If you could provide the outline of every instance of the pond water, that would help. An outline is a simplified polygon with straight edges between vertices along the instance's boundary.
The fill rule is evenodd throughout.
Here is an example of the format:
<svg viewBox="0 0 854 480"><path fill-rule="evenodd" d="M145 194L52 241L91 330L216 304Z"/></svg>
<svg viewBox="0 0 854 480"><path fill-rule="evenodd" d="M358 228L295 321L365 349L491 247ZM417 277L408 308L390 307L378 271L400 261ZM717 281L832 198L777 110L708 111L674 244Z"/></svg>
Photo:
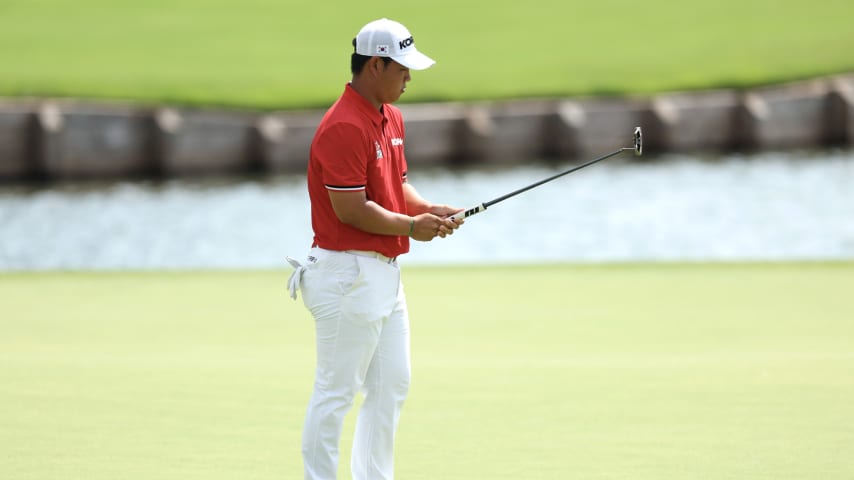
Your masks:
<svg viewBox="0 0 854 480"><path fill-rule="evenodd" d="M854 258L854 152L848 150L697 157L672 155L638 161L614 158L577 172L491 207L487 212L470 218L455 235L427 243L414 242L402 263L423 265L581 262L829 260ZM286 268L284 256L304 257L312 240L304 175L260 179L186 180L100 184L65 184L39 188L0 186L0 270ZM573 166L568 163L553 166L542 164L497 169L427 170L410 169L410 180L426 199L468 208Z"/></svg>

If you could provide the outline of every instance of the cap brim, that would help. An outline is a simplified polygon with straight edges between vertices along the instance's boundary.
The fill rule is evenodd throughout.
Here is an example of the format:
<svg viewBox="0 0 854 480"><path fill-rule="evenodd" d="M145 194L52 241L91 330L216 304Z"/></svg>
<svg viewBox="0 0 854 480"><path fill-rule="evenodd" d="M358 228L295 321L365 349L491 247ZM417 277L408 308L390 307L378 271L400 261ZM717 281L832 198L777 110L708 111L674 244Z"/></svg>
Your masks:
<svg viewBox="0 0 854 480"><path fill-rule="evenodd" d="M415 50L409 52L405 55L393 56L391 58L402 65L413 70L423 70L430 67L436 63L434 60Z"/></svg>

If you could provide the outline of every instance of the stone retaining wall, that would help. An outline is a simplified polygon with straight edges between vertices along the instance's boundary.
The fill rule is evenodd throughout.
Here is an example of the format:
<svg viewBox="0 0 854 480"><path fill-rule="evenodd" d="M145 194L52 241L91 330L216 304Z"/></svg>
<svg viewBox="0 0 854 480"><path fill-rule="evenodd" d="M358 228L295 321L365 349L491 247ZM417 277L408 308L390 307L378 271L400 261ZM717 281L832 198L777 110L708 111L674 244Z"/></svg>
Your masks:
<svg viewBox="0 0 854 480"><path fill-rule="evenodd" d="M407 125L406 154L411 165L513 164L551 158L574 158L601 154L631 144L631 132L637 124L644 128L645 153L782 149L854 144L854 73L743 91L727 90L666 93L650 97L608 98L401 105ZM324 111L258 113L83 103L63 100L6 100L0 100L0 180L161 177L252 172L305 172L310 141Z"/></svg>

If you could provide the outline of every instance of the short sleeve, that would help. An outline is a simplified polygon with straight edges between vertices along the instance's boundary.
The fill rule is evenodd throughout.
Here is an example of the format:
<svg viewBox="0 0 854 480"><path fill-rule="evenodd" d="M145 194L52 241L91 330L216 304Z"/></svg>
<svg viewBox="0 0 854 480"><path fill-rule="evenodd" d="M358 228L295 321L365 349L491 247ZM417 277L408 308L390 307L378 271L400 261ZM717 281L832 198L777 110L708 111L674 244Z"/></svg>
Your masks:
<svg viewBox="0 0 854 480"><path fill-rule="evenodd" d="M327 189L342 191L354 191L365 190L367 183L367 170L369 150L365 147L366 141L362 131L357 126L347 123L337 123L325 129L316 140L313 146L313 154L322 167L322 181Z"/></svg>

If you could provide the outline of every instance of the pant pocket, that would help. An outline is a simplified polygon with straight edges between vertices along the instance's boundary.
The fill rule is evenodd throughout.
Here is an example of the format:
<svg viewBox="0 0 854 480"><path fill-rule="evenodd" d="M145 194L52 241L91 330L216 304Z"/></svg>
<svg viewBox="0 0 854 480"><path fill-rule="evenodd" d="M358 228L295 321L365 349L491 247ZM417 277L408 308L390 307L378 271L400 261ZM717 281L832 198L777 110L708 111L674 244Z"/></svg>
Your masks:
<svg viewBox="0 0 854 480"><path fill-rule="evenodd" d="M305 305L316 319L324 319L336 317L341 314L342 304L342 299L347 292L351 291L359 281L360 269L354 257L345 253L324 251L317 253L318 257L316 262L307 265L302 277L302 296Z"/></svg>
<svg viewBox="0 0 854 480"><path fill-rule="evenodd" d="M350 289L344 293L342 300L342 312L346 318L356 321L375 321L387 317L393 310L396 303L400 280L399 271L396 266L384 263L372 258L356 256L359 272Z"/></svg>

